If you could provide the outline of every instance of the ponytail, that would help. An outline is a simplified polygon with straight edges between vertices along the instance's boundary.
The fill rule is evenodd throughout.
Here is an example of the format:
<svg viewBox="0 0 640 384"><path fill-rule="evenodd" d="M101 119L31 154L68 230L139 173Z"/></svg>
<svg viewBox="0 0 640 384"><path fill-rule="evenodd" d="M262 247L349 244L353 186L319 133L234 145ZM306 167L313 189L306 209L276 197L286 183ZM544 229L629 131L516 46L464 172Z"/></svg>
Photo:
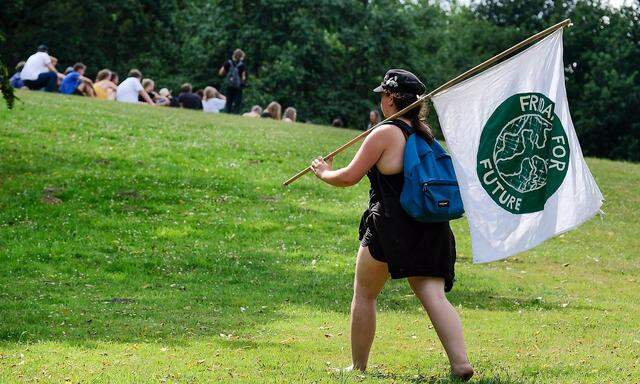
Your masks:
<svg viewBox="0 0 640 384"><path fill-rule="evenodd" d="M434 136L431 129L426 121L429 113L429 108L426 101L421 101L419 105L406 112L403 116L410 119L412 128L414 129L417 134L430 144L434 141ZM398 110L404 109L418 100L418 96L410 93L395 93L390 95L393 98Z"/></svg>

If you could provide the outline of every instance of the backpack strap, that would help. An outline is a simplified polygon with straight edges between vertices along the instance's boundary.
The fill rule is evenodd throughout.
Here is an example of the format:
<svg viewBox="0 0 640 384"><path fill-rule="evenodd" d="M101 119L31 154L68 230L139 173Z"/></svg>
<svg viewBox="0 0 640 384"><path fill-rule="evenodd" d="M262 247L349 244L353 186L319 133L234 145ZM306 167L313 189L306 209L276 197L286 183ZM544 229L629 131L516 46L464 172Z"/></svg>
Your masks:
<svg viewBox="0 0 640 384"><path fill-rule="evenodd" d="M406 140L411 134L415 133L415 131L412 127L402 120L398 119L393 119L388 122L388 123L396 126L401 129L402 132Z"/></svg>
<svg viewBox="0 0 640 384"><path fill-rule="evenodd" d="M238 69L237 68L239 64L239 62L237 66L232 59L229 59L228 62L230 67L231 68L229 69L234 68Z"/></svg>

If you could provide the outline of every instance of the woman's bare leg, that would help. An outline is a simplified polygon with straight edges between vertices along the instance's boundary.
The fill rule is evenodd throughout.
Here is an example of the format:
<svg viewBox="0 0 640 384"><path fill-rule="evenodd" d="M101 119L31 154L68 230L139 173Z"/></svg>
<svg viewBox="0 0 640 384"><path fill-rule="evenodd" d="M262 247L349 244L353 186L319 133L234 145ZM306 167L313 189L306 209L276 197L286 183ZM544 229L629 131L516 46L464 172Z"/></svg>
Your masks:
<svg viewBox="0 0 640 384"><path fill-rule="evenodd" d="M374 339L376 323L376 298L381 291L389 275L387 264L373 259L367 247L360 247L358 253L356 265L356 270L354 282L354 291L351 308L351 340L353 368L358 370L365 371L367 365L370 349Z"/></svg>
<svg viewBox="0 0 640 384"><path fill-rule="evenodd" d="M443 345L448 356L453 374L464 379L469 379L473 374L473 370L467 358L463 336L461 321L455 309L450 303L446 297L444 291L444 279L437 277L408 277L410 286L426 310Z"/></svg>

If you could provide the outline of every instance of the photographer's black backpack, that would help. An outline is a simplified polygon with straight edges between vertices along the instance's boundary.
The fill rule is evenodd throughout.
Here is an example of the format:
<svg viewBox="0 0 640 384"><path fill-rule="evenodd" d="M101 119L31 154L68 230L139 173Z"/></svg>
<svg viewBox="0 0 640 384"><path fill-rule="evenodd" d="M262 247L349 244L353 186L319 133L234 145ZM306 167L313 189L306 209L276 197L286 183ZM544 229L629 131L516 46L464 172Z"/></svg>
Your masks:
<svg viewBox="0 0 640 384"><path fill-rule="evenodd" d="M242 81L238 67L241 62L235 64L233 60L229 60L229 69L226 78L227 83L229 88L240 89L242 85Z"/></svg>

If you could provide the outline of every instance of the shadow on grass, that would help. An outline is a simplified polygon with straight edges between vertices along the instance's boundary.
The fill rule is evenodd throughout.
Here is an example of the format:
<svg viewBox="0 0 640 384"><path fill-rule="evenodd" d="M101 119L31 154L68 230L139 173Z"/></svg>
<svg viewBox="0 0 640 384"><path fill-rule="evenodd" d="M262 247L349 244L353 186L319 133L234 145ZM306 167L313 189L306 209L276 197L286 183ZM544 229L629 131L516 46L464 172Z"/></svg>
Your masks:
<svg viewBox="0 0 640 384"><path fill-rule="evenodd" d="M466 290L456 289L454 284L454 288L447 296L450 302L455 306L460 305L465 308L498 311L540 310L550 311L562 309L561 302L544 300L537 297L531 297L524 293L520 295L502 295L496 291L484 288L474 288ZM572 304L572 309L581 310L591 310L596 307L579 304ZM477 284L477 281L470 284Z"/></svg>
<svg viewBox="0 0 640 384"><path fill-rule="evenodd" d="M448 375L444 376L436 375L426 375L419 373L398 373L384 372L373 370L369 370L364 374L356 372L342 373L331 373L334 377L344 382L351 382L353 378L361 378L369 377L391 382L398 382L418 384L458 384L462 383L479 384L531 384L535 381L531 381L518 378L512 378L508 376L499 376L481 377L477 372L472 379L466 382Z"/></svg>
<svg viewBox="0 0 640 384"><path fill-rule="evenodd" d="M530 384L534 382L506 377L494 376L496 377L481 377L477 374L470 380L466 382L449 376L440 377L436 376L427 376L420 374L400 374L384 372L374 372L376 371L365 374L378 379L411 383L416 384L457 384L461 383L480 384Z"/></svg>
<svg viewBox="0 0 640 384"><path fill-rule="evenodd" d="M167 171L149 175L141 164L121 159L104 160L80 155L70 158L46 154L42 160L67 171L86 166L113 168L118 177L102 170L90 176L61 173L58 179L47 177L19 187L26 192L21 195L0 196L8 209L0 213L1 224L6 230L0 239L9 251L3 260L3 269L0 273L0 308L3 318L0 328L0 342L57 340L89 346L95 341L145 342L152 341L184 343L194 336L213 336L247 348L256 348L255 342L242 338L244 334L271 322L288 320L291 306L348 314L355 258L357 218L351 201L324 200L324 189L304 186L295 191L272 193L266 186L243 176L230 173L213 177L190 174L182 176ZM448 296L454 305L500 311L513 311L525 308L545 310L559 309L558 304L539 301L526 295L506 296L489 288L486 281L470 280L466 291L455 287ZM417 310L418 302L406 287L402 289L385 289L379 304L392 311ZM48 206L40 203L39 194L48 182L63 184L62 204ZM17 174L45 170L16 167L6 170ZM340 204L341 210L322 210L314 207L324 204ZM257 165L259 172L269 172L268 161ZM21 206L29 207L28 220L17 209ZM507 383L502 381L484 381L488 383Z"/></svg>

